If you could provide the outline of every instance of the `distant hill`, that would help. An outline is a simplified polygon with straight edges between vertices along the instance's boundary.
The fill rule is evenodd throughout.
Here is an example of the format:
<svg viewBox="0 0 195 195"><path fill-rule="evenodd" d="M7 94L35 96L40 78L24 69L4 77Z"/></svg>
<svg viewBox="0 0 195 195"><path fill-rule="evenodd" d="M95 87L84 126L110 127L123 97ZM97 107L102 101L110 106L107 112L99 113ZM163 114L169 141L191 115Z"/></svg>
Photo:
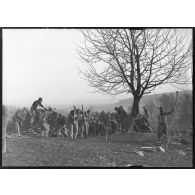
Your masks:
<svg viewBox="0 0 195 195"><path fill-rule="evenodd" d="M110 112L108 111L113 112L115 107L118 106L123 106L126 111L129 112L129 108L133 103L133 98L126 98L114 103L108 104L110 103L106 103L104 104L100 103L84 105L84 109L89 109L92 111L97 111L99 112L101 111ZM154 101L164 94L175 94L175 92L169 92L167 93L163 93L148 95L143 96L140 103L140 107L144 106L148 100L150 100ZM73 106L71 105L56 105L56 110L60 113L64 115L67 115L73 108ZM5 106L8 108L10 115L12 115L16 112L17 108L13 106ZM191 94L192 94L192 90L186 90L182 91L178 91L180 96L186 93ZM78 106L76 105L75 105L76 107ZM80 109L80 106L79 107Z"/></svg>
<svg viewBox="0 0 195 195"><path fill-rule="evenodd" d="M123 106L126 111L128 111L130 106L133 104L133 98L128 98L121 100L116 103L101 105L94 105L94 110L101 111L103 111L101 110L108 112L106 111L110 111L112 112L116 106ZM147 101L151 100L154 101L156 100L161 96L165 94L174 94L175 96L175 92L170 92L166 93L160 93L156 94L148 95L143 96L140 102L140 107L144 106L145 105ZM179 95L182 95L186 93L191 94L192 94L192 90L186 90L182 91L179 91Z"/></svg>

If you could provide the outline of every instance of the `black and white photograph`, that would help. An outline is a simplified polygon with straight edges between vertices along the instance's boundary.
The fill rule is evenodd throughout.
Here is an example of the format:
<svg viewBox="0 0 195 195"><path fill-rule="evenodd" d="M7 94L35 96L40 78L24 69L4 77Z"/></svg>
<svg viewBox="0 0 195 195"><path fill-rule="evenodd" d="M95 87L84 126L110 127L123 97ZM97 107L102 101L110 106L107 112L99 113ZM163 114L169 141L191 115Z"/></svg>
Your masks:
<svg viewBox="0 0 195 195"><path fill-rule="evenodd" d="M193 28L162 28L158 27L142 28L133 28L129 27L119 28L65 28L45 27L43 28L2 28L2 147L2 167L19 167L78 168L165 168L172 167L193 168L193 62L192 57L193 51L192 43Z"/></svg>

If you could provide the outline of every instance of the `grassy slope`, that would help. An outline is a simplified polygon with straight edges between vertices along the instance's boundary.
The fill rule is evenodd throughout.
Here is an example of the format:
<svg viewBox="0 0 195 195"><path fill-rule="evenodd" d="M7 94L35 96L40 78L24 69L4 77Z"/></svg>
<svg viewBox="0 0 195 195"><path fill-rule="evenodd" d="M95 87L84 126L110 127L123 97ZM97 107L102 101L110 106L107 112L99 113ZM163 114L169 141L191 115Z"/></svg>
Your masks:
<svg viewBox="0 0 195 195"><path fill-rule="evenodd" d="M156 141L156 136L147 134L140 135L135 133L128 134L112 135L108 137L108 143L105 142L105 137L99 137L79 139L72 141L67 138L27 138L13 137L7 139L8 150L7 154L3 154L3 166L125 166L128 164L156 167L192 167L192 152L188 151L186 156L181 155L174 151L179 148L176 146L172 146L165 153L159 152L154 153L150 152L144 152L144 157L142 157L137 154L131 152L134 147L145 146ZM191 146L184 146L189 148Z"/></svg>

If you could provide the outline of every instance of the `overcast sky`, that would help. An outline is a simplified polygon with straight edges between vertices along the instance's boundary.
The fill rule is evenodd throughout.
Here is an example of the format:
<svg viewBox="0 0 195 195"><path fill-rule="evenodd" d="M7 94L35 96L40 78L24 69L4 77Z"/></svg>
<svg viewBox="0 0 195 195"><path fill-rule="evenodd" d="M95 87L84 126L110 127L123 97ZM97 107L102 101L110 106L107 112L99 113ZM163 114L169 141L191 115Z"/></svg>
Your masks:
<svg viewBox="0 0 195 195"><path fill-rule="evenodd" d="M83 38L79 30L57 29L4 29L3 32L3 103L5 104L19 106L26 106L30 107L33 101L35 101L38 97L42 97L45 103L50 105L63 104L88 104L105 102L106 103L118 101L120 99L130 97L131 95L110 96L96 93L97 94L91 93L92 89L88 85L88 83L80 78L78 72L78 67L82 68L87 65L83 63L78 59L78 55L76 51L77 45L82 42ZM153 93L159 93L171 91L175 91L178 90L170 86L164 86L156 89ZM191 87L186 86L186 89L191 89Z"/></svg>

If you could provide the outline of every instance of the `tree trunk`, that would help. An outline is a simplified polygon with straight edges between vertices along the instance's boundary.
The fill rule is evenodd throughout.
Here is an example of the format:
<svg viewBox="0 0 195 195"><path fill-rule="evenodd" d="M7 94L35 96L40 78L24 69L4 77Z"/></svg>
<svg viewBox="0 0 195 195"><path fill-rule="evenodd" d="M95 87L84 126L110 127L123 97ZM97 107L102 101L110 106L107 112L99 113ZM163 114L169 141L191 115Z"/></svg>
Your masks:
<svg viewBox="0 0 195 195"><path fill-rule="evenodd" d="M135 122L135 118L139 113L139 106L140 98L138 96L134 96L134 99L132 108L130 116L131 116L131 120L130 118L131 121L128 132L130 132L134 130Z"/></svg>
<svg viewBox="0 0 195 195"><path fill-rule="evenodd" d="M139 106L140 98L136 96L134 96L134 99L132 108L131 115L132 117L136 117L139 113Z"/></svg>

